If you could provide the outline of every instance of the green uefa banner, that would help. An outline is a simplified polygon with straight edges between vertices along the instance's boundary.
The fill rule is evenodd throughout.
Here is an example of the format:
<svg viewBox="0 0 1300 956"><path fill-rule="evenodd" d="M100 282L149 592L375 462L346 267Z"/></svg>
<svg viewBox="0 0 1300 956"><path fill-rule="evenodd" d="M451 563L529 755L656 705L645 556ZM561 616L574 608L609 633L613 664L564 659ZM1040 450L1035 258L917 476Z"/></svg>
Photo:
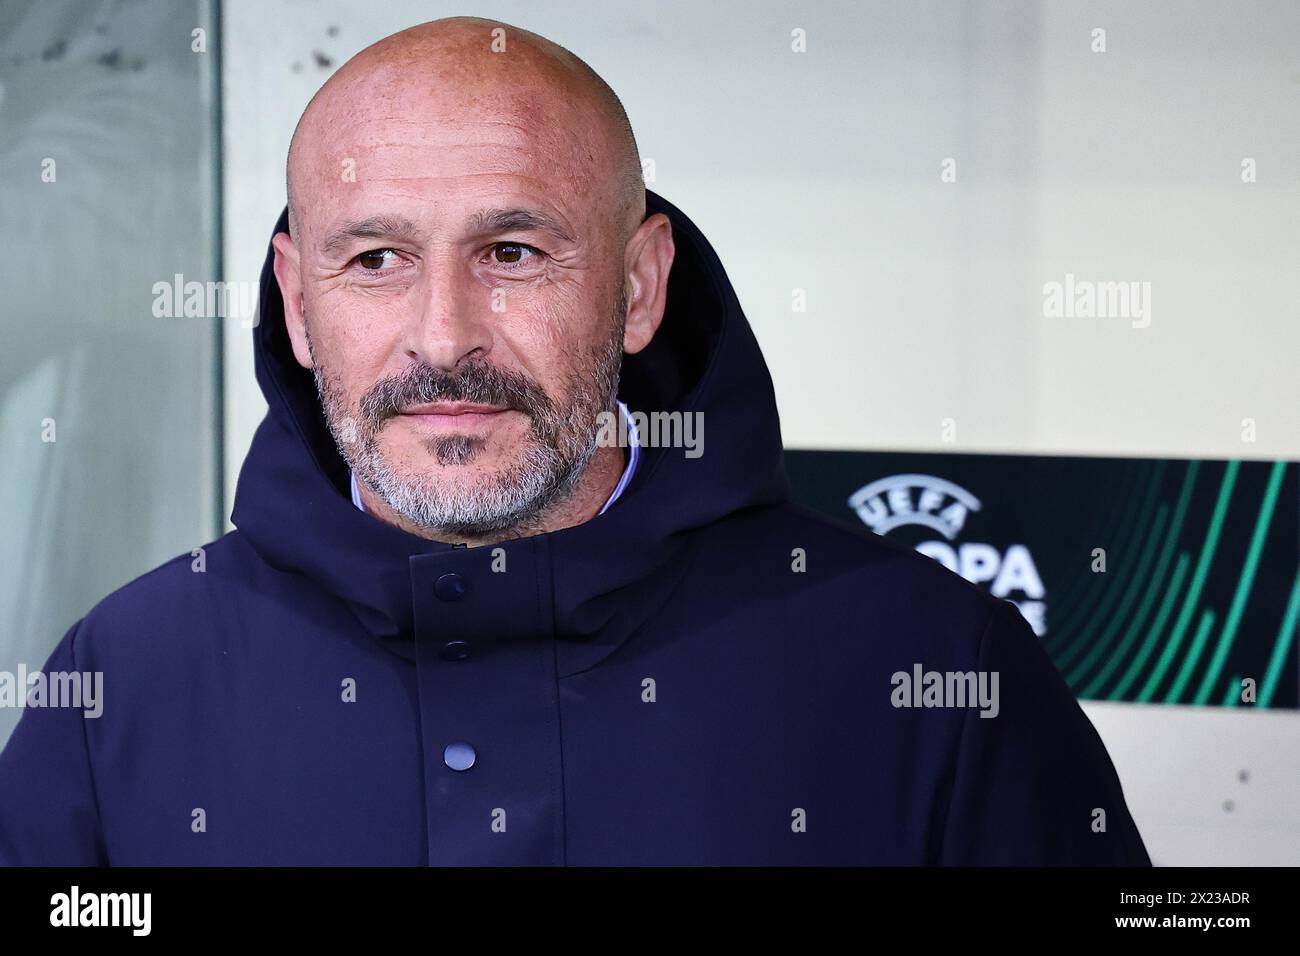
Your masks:
<svg viewBox="0 0 1300 956"><path fill-rule="evenodd" d="M787 450L786 462L795 500L844 524L904 542L1019 607L1074 692L1083 699L1210 706L1292 708L1300 707L1300 463L1262 461L1104 458Z"/></svg>

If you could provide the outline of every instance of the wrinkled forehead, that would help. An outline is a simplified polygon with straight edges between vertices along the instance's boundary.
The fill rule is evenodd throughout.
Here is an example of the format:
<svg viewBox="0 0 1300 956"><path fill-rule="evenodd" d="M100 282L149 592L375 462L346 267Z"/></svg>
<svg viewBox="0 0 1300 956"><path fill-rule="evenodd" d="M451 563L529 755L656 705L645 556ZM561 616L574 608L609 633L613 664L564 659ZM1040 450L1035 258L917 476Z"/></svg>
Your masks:
<svg viewBox="0 0 1300 956"><path fill-rule="evenodd" d="M565 98L552 89L470 90L447 86L431 89L396 88L377 82L355 85L317 106L295 142L291 162L295 208L304 237L319 236L338 218L392 211L397 207L438 209L441 221L482 208L531 198L543 200L577 229L594 229L612 207L612 176L608 173L610 149L602 139L592 108Z"/></svg>

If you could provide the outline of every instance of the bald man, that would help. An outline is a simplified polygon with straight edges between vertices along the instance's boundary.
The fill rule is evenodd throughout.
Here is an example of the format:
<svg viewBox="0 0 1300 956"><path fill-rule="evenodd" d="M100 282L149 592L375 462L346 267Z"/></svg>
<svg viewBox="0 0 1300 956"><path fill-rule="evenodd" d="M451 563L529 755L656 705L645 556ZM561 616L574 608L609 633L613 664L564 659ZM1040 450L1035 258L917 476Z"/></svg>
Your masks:
<svg viewBox="0 0 1300 956"><path fill-rule="evenodd" d="M405 30L364 50L333 75L304 111L288 153L288 205L272 234L255 333L256 373L269 407L241 471L230 532L112 593L68 631L46 665L47 675L102 675L100 714L47 695L30 705L0 760L0 862L24 864L650 865L993 864L1150 864L1099 737L1016 610L926 558L868 532L842 530L789 502L773 383L718 256L690 219L642 184L637 146L618 98L579 58L541 37L495 21L452 17Z"/></svg>
<svg viewBox="0 0 1300 956"><path fill-rule="evenodd" d="M642 351L662 321L673 248L671 225L663 213L647 216L638 152L618 97L580 59L537 35L472 18L455 18L406 30L363 51L331 77L309 104L292 139L288 162L289 232L274 237L275 267L295 359L314 372L327 422L355 477L365 511L414 535L480 546L566 528L593 518L609 498L626 468L626 448L592 441L599 413L612 413L622 357Z"/></svg>

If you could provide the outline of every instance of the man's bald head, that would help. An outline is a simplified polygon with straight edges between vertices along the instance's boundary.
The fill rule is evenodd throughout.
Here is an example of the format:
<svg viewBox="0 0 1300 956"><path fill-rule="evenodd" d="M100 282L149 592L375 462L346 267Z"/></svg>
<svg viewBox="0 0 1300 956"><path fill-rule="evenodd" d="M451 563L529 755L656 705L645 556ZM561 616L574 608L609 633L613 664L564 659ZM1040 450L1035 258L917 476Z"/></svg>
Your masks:
<svg viewBox="0 0 1300 956"><path fill-rule="evenodd" d="M471 17L452 17L425 23L391 35L362 50L329 78L308 104L292 136L287 163L287 185L290 233L296 240L306 208L298 183L307 178L304 167L313 161L336 165L340 160L331 133L351 117L376 110L399 109L400 93L421 85L432 94L430 106L447 123L493 116L538 135L541 152L566 153L561 141L568 140L568 154L551 156L585 194L601 201L618 238L625 241L645 217L645 194L639 155L633 131L621 101L607 83L579 57L544 37L497 21Z"/></svg>
<svg viewBox="0 0 1300 956"><path fill-rule="evenodd" d="M484 542L568 526L593 517L618 482L626 452L601 440L601 418L615 409L622 358L647 347L663 319L674 252L671 221L663 211L646 216L646 195L633 133L615 93L579 58L542 37L486 19L454 18L417 26L373 44L346 63L311 100L295 132L288 160L291 232L272 239L288 335L297 362L314 373L327 425L354 474L367 511L418 535Z"/></svg>

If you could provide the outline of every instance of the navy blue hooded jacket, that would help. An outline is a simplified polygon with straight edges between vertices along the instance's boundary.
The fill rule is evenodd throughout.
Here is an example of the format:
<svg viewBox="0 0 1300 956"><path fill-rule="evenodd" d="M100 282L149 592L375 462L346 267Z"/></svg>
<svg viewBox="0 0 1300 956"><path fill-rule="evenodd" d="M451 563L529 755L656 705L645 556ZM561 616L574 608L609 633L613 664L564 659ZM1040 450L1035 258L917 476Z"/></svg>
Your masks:
<svg viewBox="0 0 1300 956"><path fill-rule="evenodd" d="M1101 741L1019 613L926 557L865 530L848 531L788 502L774 387L752 332L715 252L690 219L649 191L648 210L670 216L676 245L664 322L649 348L625 359L619 395L634 410L703 413L704 455L647 446L633 481L609 511L579 526L487 547L460 547L416 538L353 507L346 468L326 428L311 375L294 361L268 251L255 336L257 377L269 406L239 477L231 531L194 556L185 553L106 597L63 636L44 671L103 672L103 715L93 719L72 708L27 708L0 760L0 861L11 864L557 864L1150 864ZM997 709L943 705L900 680L919 672L998 674Z"/></svg>

